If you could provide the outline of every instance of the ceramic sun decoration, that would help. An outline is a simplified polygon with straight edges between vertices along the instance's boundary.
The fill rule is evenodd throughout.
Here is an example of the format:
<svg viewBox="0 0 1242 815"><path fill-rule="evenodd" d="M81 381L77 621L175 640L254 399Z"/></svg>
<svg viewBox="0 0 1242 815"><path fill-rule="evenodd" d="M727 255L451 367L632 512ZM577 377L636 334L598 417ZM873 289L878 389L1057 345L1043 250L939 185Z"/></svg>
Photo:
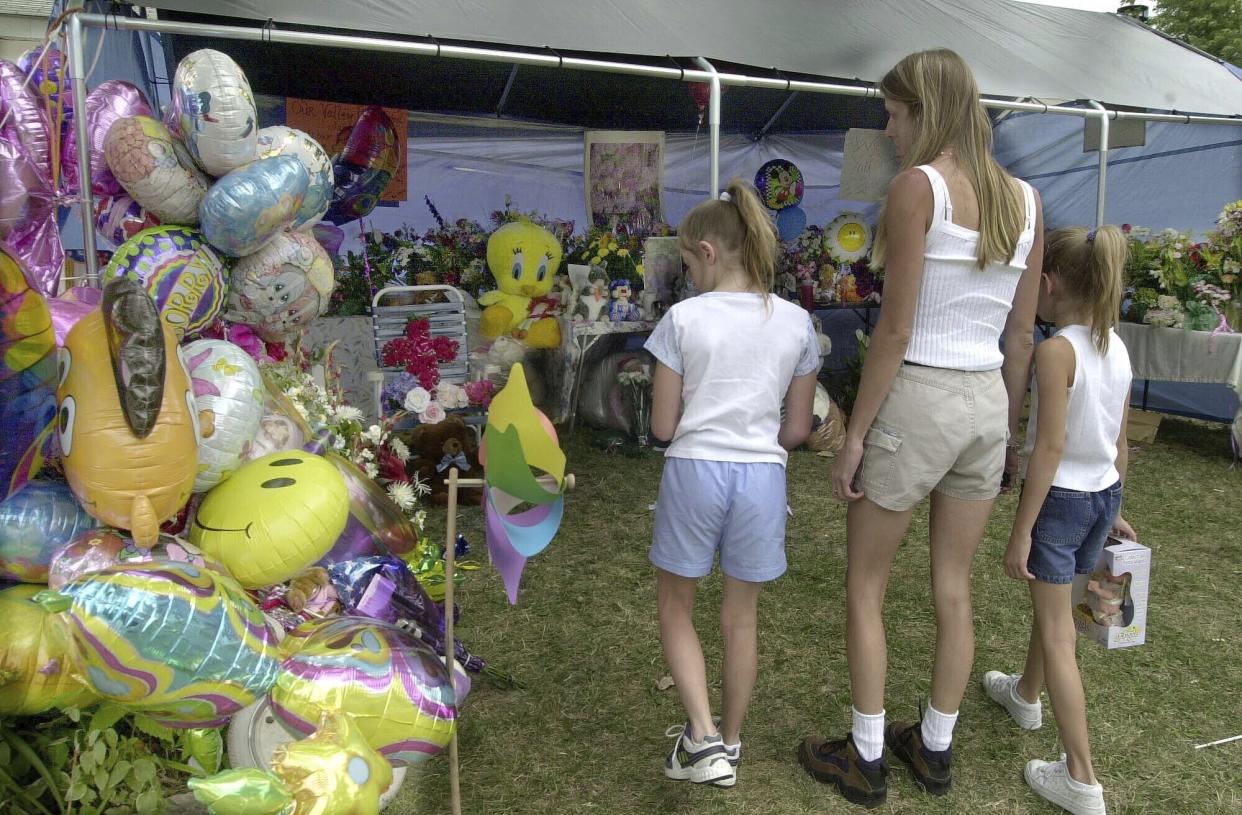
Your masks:
<svg viewBox="0 0 1242 815"><path fill-rule="evenodd" d="M628 279L616 279L611 282L610 289L612 300L609 307L609 319L614 322L634 322L640 320L638 305L630 302L632 291Z"/></svg>
<svg viewBox="0 0 1242 815"><path fill-rule="evenodd" d="M601 270L593 268L590 273L588 287L579 294L578 301L574 314L578 318L590 322L609 319L606 309L609 304L607 275Z"/></svg>

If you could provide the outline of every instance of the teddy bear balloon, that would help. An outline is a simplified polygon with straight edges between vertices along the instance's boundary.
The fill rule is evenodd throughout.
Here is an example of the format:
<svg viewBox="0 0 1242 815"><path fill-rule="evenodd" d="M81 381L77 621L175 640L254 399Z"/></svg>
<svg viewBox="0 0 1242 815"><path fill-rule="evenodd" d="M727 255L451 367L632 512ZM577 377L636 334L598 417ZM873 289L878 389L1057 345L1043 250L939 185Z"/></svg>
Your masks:
<svg viewBox="0 0 1242 815"><path fill-rule="evenodd" d="M484 307L480 323L480 332L490 339L514 333L528 317L532 299L546 297L552 288L562 257L562 246L551 232L525 219L503 225L491 235L487 244L487 263L500 289L481 295L479 302ZM551 317L542 317L526 328L524 339L527 345L534 348L554 348L560 346L560 330L558 321Z"/></svg>

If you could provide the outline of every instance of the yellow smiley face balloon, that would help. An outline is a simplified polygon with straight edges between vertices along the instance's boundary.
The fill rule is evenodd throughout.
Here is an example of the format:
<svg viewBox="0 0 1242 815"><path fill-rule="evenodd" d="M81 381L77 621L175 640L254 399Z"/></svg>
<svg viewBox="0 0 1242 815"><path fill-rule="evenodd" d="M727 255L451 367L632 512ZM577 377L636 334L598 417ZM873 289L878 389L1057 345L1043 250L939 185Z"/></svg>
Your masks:
<svg viewBox="0 0 1242 815"><path fill-rule="evenodd" d="M222 563L239 583L248 588L260 588L289 580L323 557L342 533L348 518L348 495L345 481L327 459L301 451L280 451L257 459L241 467L233 476L209 492L195 516L189 539L206 554Z"/></svg>

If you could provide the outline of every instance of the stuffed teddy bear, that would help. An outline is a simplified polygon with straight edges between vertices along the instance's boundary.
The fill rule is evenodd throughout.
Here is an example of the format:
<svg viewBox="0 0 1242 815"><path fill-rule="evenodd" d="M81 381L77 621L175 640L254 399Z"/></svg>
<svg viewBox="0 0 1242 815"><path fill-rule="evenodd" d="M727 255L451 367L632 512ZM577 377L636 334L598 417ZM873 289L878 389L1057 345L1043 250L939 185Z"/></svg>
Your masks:
<svg viewBox="0 0 1242 815"><path fill-rule="evenodd" d="M413 430L409 444L412 455L409 466L412 473L431 487L430 500L437 505L446 505L448 496L447 483L448 470L452 467L457 467L461 478L482 478L482 471L474 444L474 433L466 425L459 415L451 415L437 424L420 424ZM459 502L482 504L482 491L477 488L462 488L459 493Z"/></svg>
<svg viewBox="0 0 1242 815"><path fill-rule="evenodd" d="M487 243L487 264L498 284L498 290L485 293L478 300L484 308L480 320L480 332L489 339L515 333L529 317L531 298L546 297L553 286L562 258L562 246L552 233L528 220L522 219L504 225L491 234ZM555 348L560 346L560 327L557 319L545 317L537 320L525 330L524 340L531 348Z"/></svg>

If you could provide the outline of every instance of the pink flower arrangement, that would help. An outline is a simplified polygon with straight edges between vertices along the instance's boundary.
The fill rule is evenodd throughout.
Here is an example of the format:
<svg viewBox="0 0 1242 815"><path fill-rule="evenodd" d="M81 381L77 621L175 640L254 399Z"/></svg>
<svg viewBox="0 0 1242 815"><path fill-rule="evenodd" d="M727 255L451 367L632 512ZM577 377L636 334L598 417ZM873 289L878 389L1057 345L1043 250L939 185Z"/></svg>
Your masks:
<svg viewBox="0 0 1242 815"><path fill-rule="evenodd" d="M485 379L465 383L464 388L467 396L471 405L477 405L486 408L489 406L495 391L495 384L490 380Z"/></svg>
<svg viewBox="0 0 1242 815"><path fill-rule="evenodd" d="M446 337L432 337L428 320L410 320L406 327L405 334L386 343L381 354L383 364L388 367L399 366L419 380L420 385L430 391L436 388L439 381L438 363L449 362L456 358L459 343Z"/></svg>

